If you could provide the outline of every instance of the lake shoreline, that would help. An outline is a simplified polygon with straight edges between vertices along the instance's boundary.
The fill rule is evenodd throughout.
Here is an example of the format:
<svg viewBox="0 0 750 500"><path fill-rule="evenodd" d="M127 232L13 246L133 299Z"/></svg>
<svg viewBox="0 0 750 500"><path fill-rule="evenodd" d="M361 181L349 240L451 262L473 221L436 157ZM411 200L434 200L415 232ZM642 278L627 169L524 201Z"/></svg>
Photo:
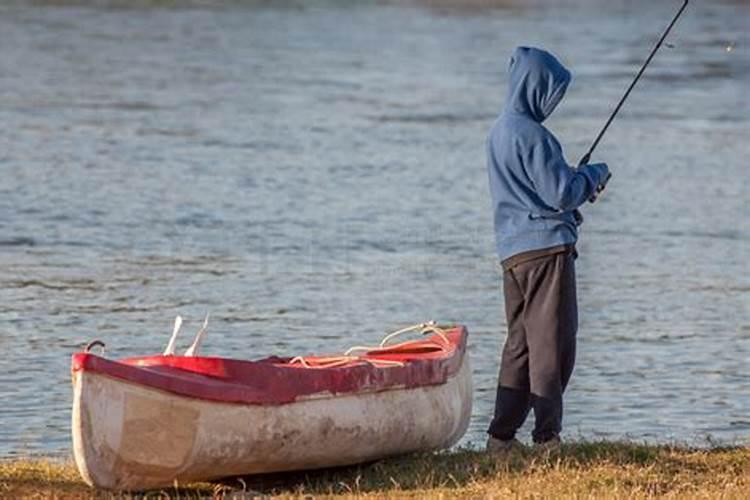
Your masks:
<svg viewBox="0 0 750 500"><path fill-rule="evenodd" d="M159 498L246 497L242 494L288 497L310 496L339 498L357 496L400 497L454 497L647 498L744 498L750 488L750 447L693 448L681 446L599 441L565 443L559 453L542 453L529 448L507 456L497 457L473 449L460 449L447 452L412 455L383 460L370 464L335 469L237 478L157 490ZM0 495L14 498L85 498L110 496L111 492L90 488L81 479L72 461L38 458L0 460ZM136 493L118 492L114 497L135 498Z"/></svg>

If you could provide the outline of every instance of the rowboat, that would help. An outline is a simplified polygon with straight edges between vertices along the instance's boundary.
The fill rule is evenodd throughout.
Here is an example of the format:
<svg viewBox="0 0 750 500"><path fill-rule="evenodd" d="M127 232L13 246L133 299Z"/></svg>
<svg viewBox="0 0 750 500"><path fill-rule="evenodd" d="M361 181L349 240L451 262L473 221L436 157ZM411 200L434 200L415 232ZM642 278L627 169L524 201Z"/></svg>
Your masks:
<svg viewBox="0 0 750 500"><path fill-rule="evenodd" d="M106 489L141 490L240 475L321 468L366 462L398 454L447 448L455 444L466 431L471 413L472 392L471 373L466 345L468 331L462 326L442 326L426 323L394 332L375 347L355 347L340 356L271 357L254 361L192 355L156 355L113 360L94 354L89 348L72 356L73 389L72 435L75 460L81 475L88 484ZM410 331L423 332L423 337L389 345L394 335Z"/></svg>

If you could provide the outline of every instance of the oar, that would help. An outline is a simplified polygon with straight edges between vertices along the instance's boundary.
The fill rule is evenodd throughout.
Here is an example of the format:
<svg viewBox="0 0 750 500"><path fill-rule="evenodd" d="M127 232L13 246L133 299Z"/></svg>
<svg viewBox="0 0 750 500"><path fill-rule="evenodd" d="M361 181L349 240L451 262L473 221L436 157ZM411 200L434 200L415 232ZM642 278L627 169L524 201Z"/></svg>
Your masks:
<svg viewBox="0 0 750 500"><path fill-rule="evenodd" d="M176 315L173 331L167 346L163 354L165 356L170 355L174 355L175 348L176 344L176 340L182 324L182 317L178 315L177 317Z"/></svg>
<svg viewBox="0 0 750 500"><path fill-rule="evenodd" d="M202 341L204 335L206 331L209 319L209 313L207 313L203 324L200 330L198 331L194 340L190 347L187 350L184 355L187 356L195 356Z"/></svg>
<svg viewBox="0 0 750 500"><path fill-rule="evenodd" d="M689 0L684 0L683 4L662 35L626 91L588 151L581 159L578 165L579 167L583 165L588 164L591 156L601 139L616 116L630 93L661 46L674 25L689 3ZM589 202L594 203L599 195L604 189L611 176L611 172L603 183L598 186L595 193L590 197Z"/></svg>

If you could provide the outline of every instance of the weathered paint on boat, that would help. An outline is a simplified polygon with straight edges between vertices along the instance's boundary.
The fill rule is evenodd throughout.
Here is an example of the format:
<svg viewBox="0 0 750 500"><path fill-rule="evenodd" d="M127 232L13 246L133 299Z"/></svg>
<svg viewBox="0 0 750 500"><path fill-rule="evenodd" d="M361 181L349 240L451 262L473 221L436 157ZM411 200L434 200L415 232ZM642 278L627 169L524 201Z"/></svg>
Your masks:
<svg viewBox="0 0 750 500"><path fill-rule="evenodd" d="M319 468L357 463L409 452L447 448L465 433L471 412L472 389L470 364L466 352L466 330L462 327L449 331L450 349L435 351L435 339L407 343L373 352L372 358L402 360L402 366L377 366L357 360L344 366L323 369L294 367L278 357L256 362L197 357L180 369L168 366L181 363L180 357L164 356L113 361L82 352L73 358L74 406L72 420L74 454L79 471L88 484L110 489L145 489L236 475ZM221 394L221 388L230 389L244 376L249 374L280 372L268 385L280 393L263 396L258 379L244 394L238 386ZM211 377L186 371L185 366L200 365L204 373L213 372ZM213 388L210 392L200 385L204 382ZM295 389L299 392L290 402L290 395ZM225 380L215 380L223 371Z"/></svg>

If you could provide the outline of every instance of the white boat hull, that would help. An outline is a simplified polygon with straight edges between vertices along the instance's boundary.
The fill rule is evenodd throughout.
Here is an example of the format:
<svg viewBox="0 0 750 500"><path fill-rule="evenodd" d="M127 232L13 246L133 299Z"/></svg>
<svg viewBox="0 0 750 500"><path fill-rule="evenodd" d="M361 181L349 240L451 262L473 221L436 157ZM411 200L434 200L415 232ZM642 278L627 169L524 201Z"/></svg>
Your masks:
<svg viewBox="0 0 750 500"><path fill-rule="evenodd" d="M75 460L84 480L90 485L110 489L148 489L230 476L282 471L310 469L353 464L410 452L442 449L453 445L465 433L471 414L472 388L469 360L467 353L459 370L443 384L337 396L321 394L283 405L261 405L214 402L187 397L88 371L74 371L74 400L72 425Z"/></svg>

